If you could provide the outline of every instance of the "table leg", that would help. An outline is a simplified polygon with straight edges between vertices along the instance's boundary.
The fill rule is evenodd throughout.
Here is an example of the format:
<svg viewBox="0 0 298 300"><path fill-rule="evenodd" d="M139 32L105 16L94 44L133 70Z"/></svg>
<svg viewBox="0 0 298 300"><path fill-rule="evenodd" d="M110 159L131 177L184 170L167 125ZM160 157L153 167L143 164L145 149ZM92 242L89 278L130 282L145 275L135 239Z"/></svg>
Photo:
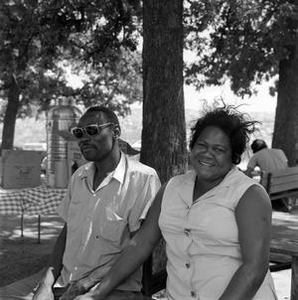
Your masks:
<svg viewBox="0 0 298 300"><path fill-rule="evenodd" d="M38 242L40 245L40 241L41 229L41 217L42 216L38 215Z"/></svg>
<svg viewBox="0 0 298 300"><path fill-rule="evenodd" d="M21 214L21 236L23 239L24 234L23 236L24 226L24 216L25 215Z"/></svg>
<svg viewBox="0 0 298 300"><path fill-rule="evenodd" d="M298 299L298 256L293 256L292 259L292 273L291 290L291 300L295 300Z"/></svg>

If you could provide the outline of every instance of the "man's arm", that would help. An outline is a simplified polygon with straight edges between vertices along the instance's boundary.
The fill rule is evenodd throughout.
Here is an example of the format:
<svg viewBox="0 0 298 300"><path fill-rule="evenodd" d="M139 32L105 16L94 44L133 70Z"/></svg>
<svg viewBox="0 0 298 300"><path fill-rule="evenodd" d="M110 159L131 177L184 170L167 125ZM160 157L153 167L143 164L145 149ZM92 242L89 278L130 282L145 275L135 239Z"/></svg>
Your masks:
<svg viewBox="0 0 298 300"><path fill-rule="evenodd" d="M67 227L66 222L57 239L52 253L48 265L47 270L40 282L34 296L32 300L42 300L53 299L52 287L58 278L60 274L62 268L63 256L65 248L66 238Z"/></svg>
<svg viewBox="0 0 298 300"><path fill-rule="evenodd" d="M48 264L50 266L48 267L53 267L53 272L55 283L58 278L62 269L63 261L63 257L65 249L67 230L67 225L65 222L64 226L57 239L52 253Z"/></svg>
<svg viewBox="0 0 298 300"><path fill-rule="evenodd" d="M259 155L255 153L249 160L248 162L246 171L243 172L248 176L252 178L254 175L253 173L255 168L258 166L259 166L257 155Z"/></svg>

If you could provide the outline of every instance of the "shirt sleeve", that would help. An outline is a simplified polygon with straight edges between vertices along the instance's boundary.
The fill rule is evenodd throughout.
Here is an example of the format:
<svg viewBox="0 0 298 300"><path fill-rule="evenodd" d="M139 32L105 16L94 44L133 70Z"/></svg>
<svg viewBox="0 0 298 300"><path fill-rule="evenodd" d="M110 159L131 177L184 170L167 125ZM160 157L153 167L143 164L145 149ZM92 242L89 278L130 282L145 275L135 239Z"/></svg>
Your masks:
<svg viewBox="0 0 298 300"><path fill-rule="evenodd" d="M283 150L281 150L281 157L284 162L288 163L288 160Z"/></svg>
<svg viewBox="0 0 298 300"><path fill-rule="evenodd" d="M161 185L158 175L156 173L151 175L150 175L143 188L133 207L128 219L129 228L130 232L132 232L136 231L140 228L141 222L141 221L145 219L149 209L152 204L156 194L158 191Z"/></svg>
<svg viewBox="0 0 298 300"><path fill-rule="evenodd" d="M58 215L66 222L67 222L67 219L69 208L71 196L71 183L69 183L66 193L59 205L58 204L57 211Z"/></svg>
<svg viewBox="0 0 298 300"><path fill-rule="evenodd" d="M255 168L257 165L257 159L255 155L253 155L250 159L248 163L247 168L255 169Z"/></svg>

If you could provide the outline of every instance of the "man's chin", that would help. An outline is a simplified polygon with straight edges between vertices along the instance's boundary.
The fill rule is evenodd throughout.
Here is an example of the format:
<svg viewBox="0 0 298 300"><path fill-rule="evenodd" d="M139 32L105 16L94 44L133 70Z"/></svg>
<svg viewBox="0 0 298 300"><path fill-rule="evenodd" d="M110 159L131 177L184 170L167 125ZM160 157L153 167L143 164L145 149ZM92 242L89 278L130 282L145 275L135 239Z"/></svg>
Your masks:
<svg viewBox="0 0 298 300"><path fill-rule="evenodd" d="M82 150L82 154L84 158L88 161L95 161L95 159L94 155L90 154L91 153L87 153L83 151Z"/></svg>

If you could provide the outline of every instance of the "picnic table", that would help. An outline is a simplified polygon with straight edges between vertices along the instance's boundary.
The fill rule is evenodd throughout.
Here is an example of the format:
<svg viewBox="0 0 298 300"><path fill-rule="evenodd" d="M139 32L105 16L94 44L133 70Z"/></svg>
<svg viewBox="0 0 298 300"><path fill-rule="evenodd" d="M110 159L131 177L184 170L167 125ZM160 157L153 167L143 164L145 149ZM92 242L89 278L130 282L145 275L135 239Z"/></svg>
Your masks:
<svg viewBox="0 0 298 300"><path fill-rule="evenodd" d="M12 214L17 215L21 215L21 236L23 236L24 220L24 215L38 215L38 243L40 243L40 231L41 215L55 214L57 207L66 193L66 189L51 188L44 186L36 186L38 187L30 188L16 189L10 190L0 189L0 215L7 215Z"/></svg>

